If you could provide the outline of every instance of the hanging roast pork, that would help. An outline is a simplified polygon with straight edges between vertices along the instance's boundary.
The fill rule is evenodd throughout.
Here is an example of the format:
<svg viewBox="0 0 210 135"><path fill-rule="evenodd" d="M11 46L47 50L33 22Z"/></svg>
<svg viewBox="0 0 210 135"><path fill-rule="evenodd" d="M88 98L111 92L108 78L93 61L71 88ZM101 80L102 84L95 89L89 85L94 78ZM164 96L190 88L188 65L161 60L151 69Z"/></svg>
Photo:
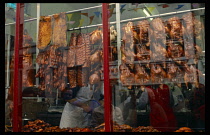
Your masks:
<svg viewBox="0 0 210 135"><path fill-rule="evenodd" d="M66 19L66 15L63 11L62 13L53 15L52 20L52 38L53 44L59 47L66 47L67 45L67 28Z"/></svg>
<svg viewBox="0 0 210 135"><path fill-rule="evenodd" d="M52 28L51 23L51 19L50 15L49 17L42 16L40 17L39 26L39 30L38 39L38 43L37 48L42 50L46 48L50 43L52 35Z"/></svg>
<svg viewBox="0 0 210 135"><path fill-rule="evenodd" d="M76 52L77 38L77 33L72 33L71 35L70 42L67 55L68 55L67 63L67 67L71 67L75 66L76 62Z"/></svg>

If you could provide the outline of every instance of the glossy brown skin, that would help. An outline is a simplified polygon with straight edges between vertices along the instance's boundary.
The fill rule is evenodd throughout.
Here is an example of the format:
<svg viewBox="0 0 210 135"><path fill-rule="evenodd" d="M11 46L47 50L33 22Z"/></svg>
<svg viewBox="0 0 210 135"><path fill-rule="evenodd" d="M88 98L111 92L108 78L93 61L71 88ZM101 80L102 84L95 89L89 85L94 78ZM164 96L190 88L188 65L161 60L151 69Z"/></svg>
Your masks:
<svg viewBox="0 0 210 135"><path fill-rule="evenodd" d="M90 43L93 44L100 42L102 42L102 31L97 29L98 30L96 30L91 33L90 34Z"/></svg>
<svg viewBox="0 0 210 135"><path fill-rule="evenodd" d="M124 35L123 33L123 38L122 39L127 43L138 43L139 41L139 37L137 33L134 29L135 27L133 23L134 22L128 22L123 28L123 30L122 28Z"/></svg>
<svg viewBox="0 0 210 135"><path fill-rule="evenodd" d="M184 14L182 17L182 18L184 21L184 28L183 32L184 36L185 36L190 39L194 38L192 37L194 36L198 39L200 39L201 38L200 33L203 28L204 30L204 25L198 20L197 20L192 12L191 12Z"/></svg>
<svg viewBox="0 0 210 135"><path fill-rule="evenodd" d="M158 43L154 43L152 44L151 44L153 48L150 50L152 51L151 54L150 59L157 61L162 61L167 58L168 58L168 53L164 47L163 47Z"/></svg>
<svg viewBox="0 0 210 135"><path fill-rule="evenodd" d="M47 47L51 40L52 34L51 18L52 17L48 17L42 16L40 18L39 30L38 43L37 48L40 49L45 49Z"/></svg>
<svg viewBox="0 0 210 135"><path fill-rule="evenodd" d="M158 82L159 82L159 83L163 81L163 79L167 77L167 74L166 73L161 66L157 64L158 65L154 64L150 64L151 68L151 80L153 83Z"/></svg>
<svg viewBox="0 0 210 135"><path fill-rule="evenodd" d="M83 132L91 132L93 131L88 128L84 128L80 131Z"/></svg>
<svg viewBox="0 0 210 135"><path fill-rule="evenodd" d="M148 49L147 49L145 45L141 45L143 46L136 46L136 50L137 52L136 56L137 60L141 60L139 61L146 60L150 60L150 56L152 52Z"/></svg>
<svg viewBox="0 0 210 135"><path fill-rule="evenodd" d="M190 82L191 83L195 83L196 87L198 87L198 82L196 73L197 69L192 65L188 66L186 63L184 66L185 69L184 80L187 87L188 89L188 83Z"/></svg>
<svg viewBox="0 0 210 135"><path fill-rule="evenodd" d="M91 65L99 63L102 63L103 52L100 50L98 50L90 56L89 60L91 64Z"/></svg>
<svg viewBox="0 0 210 135"><path fill-rule="evenodd" d="M194 132L191 128L187 127L183 127L179 128L180 129L173 131L176 132Z"/></svg>
<svg viewBox="0 0 210 135"><path fill-rule="evenodd" d="M175 82L179 81L177 82L181 81L178 79L183 78L184 72L174 63L168 63L167 66L168 72L167 73L167 77L170 81Z"/></svg>
<svg viewBox="0 0 210 135"><path fill-rule="evenodd" d="M131 84L135 82L134 78L134 74L130 72L129 68L124 64L120 65L119 69L120 67L120 74L121 72L120 78L121 82L125 85Z"/></svg>
<svg viewBox="0 0 210 135"><path fill-rule="evenodd" d="M145 67L141 66L138 64L136 64L135 67L136 72L135 77L135 83L143 85L144 84L148 82L149 82L150 78L150 77L146 71L145 72Z"/></svg>
<svg viewBox="0 0 210 135"><path fill-rule="evenodd" d="M149 37L151 41L149 42L157 42L163 44L167 43L166 42L165 29L165 27L163 21L161 18L157 18L153 19L150 23L149 36Z"/></svg>
<svg viewBox="0 0 210 135"><path fill-rule="evenodd" d="M148 37L149 33L149 30L148 32L149 26L149 21L147 20L142 20L144 21L139 21L137 25L140 31L139 34L139 39L141 44L144 43L150 42L149 41L149 35Z"/></svg>
<svg viewBox="0 0 210 135"><path fill-rule="evenodd" d="M175 16L173 17L168 19L168 23L170 27L169 34L172 39L178 39L178 40L182 38L183 34L182 30L183 32L183 27L179 18Z"/></svg>
<svg viewBox="0 0 210 135"><path fill-rule="evenodd" d="M167 48L168 56L173 59L175 58L178 58L184 56L184 51L181 45L176 45L171 42L171 43L168 44L168 50Z"/></svg>
<svg viewBox="0 0 210 135"><path fill-rule="evenodd" d="M67 45L67 39L66 41L67 36L65 35L67 35L66 28L67 30L66 20L66 16L64 12L62 12L58 14L54 14L52 17L52 25L53 23L52 28L53 26L52 33L52 40L53 44L60 47L64 46L65 48Z"/></svg>

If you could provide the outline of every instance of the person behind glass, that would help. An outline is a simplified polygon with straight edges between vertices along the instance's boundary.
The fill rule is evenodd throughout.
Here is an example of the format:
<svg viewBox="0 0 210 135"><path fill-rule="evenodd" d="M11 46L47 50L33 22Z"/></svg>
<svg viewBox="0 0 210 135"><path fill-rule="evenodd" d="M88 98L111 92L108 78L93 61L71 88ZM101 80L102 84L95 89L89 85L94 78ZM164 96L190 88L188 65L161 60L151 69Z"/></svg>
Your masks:
<svg viewBox="0 0 210 135"><path fill-rule="evenodd" d="M133 127L136 127L137 122L137 118L136 103L137 105L136 101L136 97L134 88L133 86L129 89L128 87L129 92L129 96L127 98L123 103L124 104L123 111L123 117L125 121L124 123Z"/></svg>
<svg viewBox="0 0 210 135"><path fill-rule="evenodd" d="M99 81L95 82L89 81L88 85L83 87L78 87L78 86L70 90L74 91L78 91L76 92L76 96L72 99L68 100L70 99L66 98L66 104L63 110L61 118L59 127L62 128L66 128L68 127L73 128L75 127L84 128L88 126L89 126L90 121L91 117L90 112L94 109L87 103L91 100L100 100L95 98L99 97L100 96L93 93L101 94L100 93L100 89L99 92L95 92L98 91L95 87L97 83L101 83ZM96 107L95 105L94 107ZM99 104L98 105L99 107Z"/></svg>
<svg viewBox="0 0 210 135"><path fill-rule="evenodd" d="M190 96L189 106L192 111L194 115L193 116L193 123L196 127L197 128L205 128L205 85L200 83L196 86L195 84L192 84L192 91L193 91L191 95Z"/></svg>
<svg viewBox="0 0 210 135"><path fill-rule="evenodd" d="M91 124L90 122L90 127L94 127L93 128L100 125L100 124L104 123L104 96L102 93L100 96L99 103L100 101L100 106L95 108L93 111L92 115ZM114 107L112 104L113 117L113 121L117 122L116 123L120 125L124 124L124 122L122 112L120 108L118 107Z"/></svg>
<svg viewBox="0 0 210 135"><path fill-rule="evenodd" d="M159 130L163 132L170 132L175 130L176 128L176 121L175 116L173 112L172 105L173 107L173 99L170 91L168 86L164 84L159 84L161 85L153 86L147 86L143 89L148 92L143 93L145 94L139 98L144 102L142 104L140 100L137 108L142 108L146 104L147 96L144 96L148 94L148 102L150 106L150 125Z"/></svg>

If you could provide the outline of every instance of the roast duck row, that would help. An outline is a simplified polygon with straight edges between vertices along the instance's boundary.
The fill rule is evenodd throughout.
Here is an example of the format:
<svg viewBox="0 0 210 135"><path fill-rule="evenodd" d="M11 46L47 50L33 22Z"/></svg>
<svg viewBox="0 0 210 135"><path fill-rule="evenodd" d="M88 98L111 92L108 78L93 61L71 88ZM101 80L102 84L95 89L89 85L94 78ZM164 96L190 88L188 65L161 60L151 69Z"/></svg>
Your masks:
<svg viewBox="0 0 210 135"><path fill-rule="evenodd" d="M22 132L105 132L105 123L103 123L100 125L94 128L81 128L77 127L73 128L67 127L69 128L59 128L59 126L51 126L50 124L38 119L39 120L32 121L28 121L28 124L27 124L22 127ZM114 121L113 124L113 131L116 132L161 132L157 130L150 126L144 127L145 126L140 126L136 128L133 128L126 124L120 125Z"/></svg>
<svg viewBox="0 0 210 135"><path fill-rule="evenodd" d="M200 33L203 28L203 24L195 18L193 14L191 13L184 14L181 19L177 17L172 17L165 21L158 17L154 19L150 22L146 20L139 21L135 27L134 22L129 22L122 28L123 32L123 36L122 38L123 42L121 48L122 56L122 60L123 64L119 67L121 71L120 81L124 84L143 84L151 82L154 83L161 83L166 78L174 82L181 82L181 78L185 75L184 80L188 87L188 82L199 83L196 74L201 75L200 71L197 70L195 66L192 65L188 66L186 60L193 59L198 59L201 52L201 48L194 43L194 36L196 39L200 39ZM180 57L185 58L185 62L180 60Z"/></svg>
<svg viewBox="0 0 210 135"><path fill-rule="evenodd" d="M196 69L195 65L191 64L184 63L182 66L178 65L174 62L171 62L166 64L166 68L165 68L160 64L154 63L150 63L148 68L145 64L138 64L140 63L132 64L127 64L123 63L119 66L120 74L120 79L123 85L129 86L134 85L146 85L158 83L163 83L167 80L171 82L178 83L180 83L185 82L185 83L188 89L188 87L189 83L194 83L198 88L199 82L198 78L203 77L204 77L201 72L197 69Z"/></svg>
<svg viewBox="0 0 210 135"><path fill-rule="evenodd" d="M123 38L122 36L123 43L121 47L122 57L122 61L128 64L134 61L145 61L149 60L158 61L163 61L169 58L176 60L176 59L184 56L188 59L193 58L198 59L201 52L201 48L194 43L194 36L196 39L200 39L200 33L203 28L203 24L193 16L192 12L184 14L181 19L177 17L172 17L165 21L160 18L156 18L151 21L145 20L139 21L135 27L134 22L129 22L122 28L123 34Z"/></svg>
<svg viewBox="0 0 210 135"><path fill-rule="evenodd" d="M39 53L36 59L36 63L39 65L39 69L35 77L38 77L40 82L38 87L42 90L46 90L52 94L52 89L57 88L61 91L64 91L67 86L68 81L70 88L78 86L86 86L88 82L93 84L100 80L100 69L102 62L102 51L101 47L102 39L102 31L98 29L90 33L71 33L70 41L67 45L66 34L67 32L66 17L65 13L62 13L51 16L53 17L46 17L42 16L40 20L39 31L39 38L37 48L39 49ZM99 47L94 47L94 45L99 45Z"/></svg>

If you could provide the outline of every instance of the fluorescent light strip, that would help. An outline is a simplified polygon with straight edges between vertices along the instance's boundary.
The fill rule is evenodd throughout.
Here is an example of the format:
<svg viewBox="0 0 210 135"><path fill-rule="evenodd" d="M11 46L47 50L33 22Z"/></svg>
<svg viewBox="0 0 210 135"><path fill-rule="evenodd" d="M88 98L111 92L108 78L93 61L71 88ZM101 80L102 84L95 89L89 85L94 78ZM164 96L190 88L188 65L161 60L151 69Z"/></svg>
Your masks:
<svg viewBox="0 0 210 135"><path fill-rule="evenodd" d="M143 11L146 15L147 17L151 16L146 9L143 9ZM153 18L150 18L150 20L153 20Z"/></svg>

